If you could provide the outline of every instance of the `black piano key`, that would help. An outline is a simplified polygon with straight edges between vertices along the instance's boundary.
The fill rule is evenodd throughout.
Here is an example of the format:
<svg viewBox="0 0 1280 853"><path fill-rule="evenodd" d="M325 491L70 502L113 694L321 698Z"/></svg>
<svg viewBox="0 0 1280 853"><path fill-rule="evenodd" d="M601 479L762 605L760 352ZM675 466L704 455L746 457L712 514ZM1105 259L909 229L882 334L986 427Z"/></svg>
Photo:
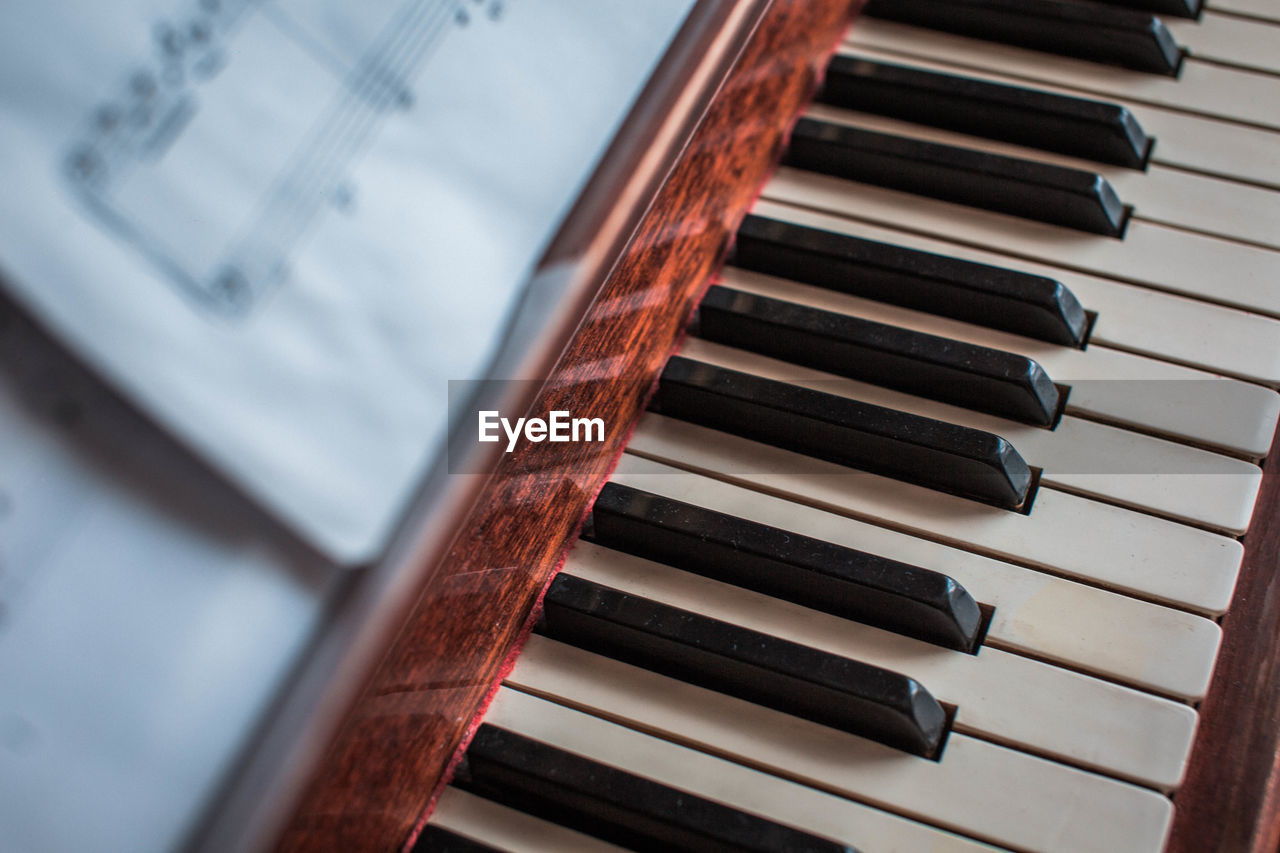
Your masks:
<svg viewBox="0 0 1280 853"><path fill-rule="evenodd" d="M650 408L669 416L818 458L892 477L1005 508L1016 509L1026 502L1033 477L1019 453L1004 439L996 435L676 356L668 360Z"/></svg>
<svg viewBox="0 0 1280 853"><path fill-rule="evenodd" d="M1160 74L1177 75L1183 54L1165 23L1150 13L1079 0L869 0L864 12L872 16L941 31Z"/></svg>
<svg viewBox="0 0 1280 853"><path fill-rule="evenodd" d="M412 853L503 853L498 849L434 825L428 824L420 835L413 848Z"/></svg>
<svg viewBox="0 0 1280 853"><path fill-rule="evenodd" d="M1097 173L874 131L804 117L796 124L782 162L789 166L1117 238L1123 233L1128 211L1109 182Z"/></svg>
<svg viewBox="0 0 1280 853"><path fill-rule="evenodd" d="M855 853L854 849L679 790L490 724L482 724L467 750L454 784L479 796L628 849L648 851L760 851L803 851L807 853Z"/></svg>
<svg viewBox="0 0 1280 853"><path fill-rule="evenodd" d="M750 214L740 226L730 260L736 266L882 302L894 304L1058 344L1077 346L1082 343L1088 326L1086 313L1070 289L1054 279L901 247Z"/></svg>
<svg viewBox="0 0 1280 853"><path fill-rule="evenodd" d="M1203 7L1203 0L1095 0L1101 3L1160 14L1161 15L1195 19L1199 17Z"/></svg>
<svg viewBox="0 0 1280 853"><path fill-rule="evenodd" d="M838 54L831 61L818 100L832 105L1065 154L1099 162L1137 169L1145 166L1152 143L1128 108L1120 105Z"/></svg>
<svg viewBox="0 0 1280 853"><path fill-rule="evenodd" d="M961 584L943 574L614 483L607 483L594 503L589 538L598 544L818 610L953 649L972 653L977 646L983 618L977 603Z"/></svg>
<svg viewBox="0 0 1280 853"><path fill-rule="evenodd" d="M720 286L711 287L700 306L698 332L702 338L836 374L1024 422L1045 426L1054 423L1060 398L1056 387L1039 364L1027 357Z"/></svg>
<svg viewBox="0 0 1280 853"><path fill-rule="evenodd" d="M946 712L925 688L909 677L561 573L551 584L545 597L543 619L537 629L552 638L686 682L865 737L906 752L930 758L937 757L947 732Z"/></svg>

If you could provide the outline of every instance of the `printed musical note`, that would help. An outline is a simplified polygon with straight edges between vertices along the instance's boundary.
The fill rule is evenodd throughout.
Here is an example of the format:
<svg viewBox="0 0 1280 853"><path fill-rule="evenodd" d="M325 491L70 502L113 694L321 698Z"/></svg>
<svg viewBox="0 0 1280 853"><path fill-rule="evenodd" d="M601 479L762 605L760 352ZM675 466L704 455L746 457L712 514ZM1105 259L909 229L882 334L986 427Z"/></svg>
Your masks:
<svg viewBox="0 0 1280 853"><path fill-rule="evenodd" d="M337 21L321 16L314 5L293 0L199 0L185 15L152 24L153 55L130 72L116 97L96 108L66 157L64 172L89 214L151 261L196 307L232 322L243 317L286 276L286 259L347 179L371 139L392 116L414 108L413 79L452 30L472 26L474 17L465 0L381 0L361 5L358 18ZM261 109L253 140L221 137L219 78L236 75L236 64L280 71L255 81L258 90L287 100L289 109ZM491 24L504 16L501 0L470 0ZM155 204L155 190L162 185L170 206ZM218 186L219 200L209 201L206 186Z"/></svg>

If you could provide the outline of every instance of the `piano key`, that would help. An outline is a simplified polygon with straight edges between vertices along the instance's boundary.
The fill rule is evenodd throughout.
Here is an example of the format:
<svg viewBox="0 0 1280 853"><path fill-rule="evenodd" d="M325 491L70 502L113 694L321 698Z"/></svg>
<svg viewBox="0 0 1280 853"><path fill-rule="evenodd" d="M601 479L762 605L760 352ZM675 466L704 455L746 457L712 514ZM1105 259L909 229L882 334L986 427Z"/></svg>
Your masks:
<svg viewBox="0 0 1280 853"><path fill-rule="evenodd" d="M1280 130L1280 81L1270 75L1199 61L1190 56L1183 61L1178 78L1113 68L1090 62L864 16L850 30L845 44L856 49L876 48L897 55L900 62L909 57L920 57L970 68L993 71L1024 80L1060 85L1088 94L1163 107Z"/></svg>
<svg viewBox="0 0 1280 853"><path fill-rule="evenodd" d="M1280 384L1280 322L1274 319L1110 280L1054 268L909 233L761 200L756 206L757 213L765 217L933 253L993 265L1003 265L1048 278L1055 276L1097 314L1089 333L1091 343L1152 356L1213 372L1232 375L1273 386ZM729 271L729 278L738 277L737 271ZM778 274L788 276L785 267Z"/></svg>
<svg viewBox="0 0 1280 853"><path fill-rule="evenodd" d="M1166 224L1206 234L1258 244L1273 249L1280 247L1280 192L1174 169L1155 164L1143 172L1111 166L1101 166L1073 158L882 117L850 112L831 107L818 106L809 111L810 116L847 127L897 135L926 142L967 147L983 153L1032 160L1066 168L1095 169L1131 207L1133 220Z"/></svg>
<svg viewBox="0 0 1280 853"><path fill-rule="evenodd" d="M510 687L501 687L484 719L505 729L641 777L777 822L849 844L869 853L880 851L928 851L932 853L972 853L992 847L870 806L807 786L614 723ZM535 635L529 644L558 646Z"/></svg>
<svg viewBox="0 0 1280 853"><path fill-rule="evenodd" d="M1030 494L1032 474L1015 449L1000 437L921 418L673 356L664 369L649 409L676 418L755 439L841 465L867 469L1008 509L1020 508Z"/></svg>
<svg viewBox="0 0 1280 853"><path fill-rule="evenodd" d="M843 235L753 213L746 217L739 228L730 262L738 267L778 275L895 304L933 312L1056 343L1071 345L1082 343L1088 319L1072 292L1052 278L967 261ZM767 208L757 205L757 210L767 214Z"/></svg>
<svg viewBox="0 0 1280 853"><path fill-rule="evenodd" d="M1242 559L1242 547L1237 540L1046 487L1039 489L1029 513L1006 512L866 472L852 470L735 436L650 413L641 418L628 449L630 453L842 514L1014 562L1212 616L1226 611Z"/></svg>
<svg viewBox="0 0 1280 853"><path fill-rule="evenodd" d="M471 850L498 850L522 853L559 853L570 850L586 853L620 853L621 848L575 831L507 807L449 785L443 791L432 812L429 822L413 848L413 853L458 853ZM443 832L477 847L468 848L442 836Z"/></svg>
<svg viewBox="0 0 1280 853"><path fill-rule="evenodd" d="M912 331L717 285L710 288L699 306L697 334L704 339L746 349L841 375L1025 422L1046 426L1055 422L1059 401L1058 390L1039 364L1023 356Z"/></svg>
<svg viewBox="0 0 1280 853"><path fill-rule="evenodd" d="M1068 414L1120 425L1140 431L1253 458L1266 456L1280 418L1280 395L1269 389L1095 345L1085 350L1048 345L955 321L759 274L727 268L722 281L728 286L941 336L1024 355L1037 361L1051 376L1070 389L1063 411Z"/></svg>
<svg viewBox="0 0 1280 853"><path fill-rule="evenodd" d="M1157 140L1149 155L1150 163L1173 166L1199 173L1224 177L1280 189L1280 147L1275 131L1234 123L1116 97L1116 102L1135 115L1148 135ZM915 68L946 74L962 74L967 77L1013 87L1053 93L1074 97L1089 97L1089 93L1071 87L1065 82L1029 81L989 69L951 64L929 57L909 56L882 51L866 44L856 48L846 47L847 54L883 62L903 63Z"/></svg>
<svg viewBox="0 0 1280 853"><path fill-rule="evenodd" d="M970 652L975 650L983 620L977 603L962 586L943 574L887 559L618 484L607 483L595 501L591 515L590 540L603 546L659 561L715 579L945 647Z"/></svg>
<svg viewBox="0 0 1280 853"><path fill-rule="evenodd" d="M1094 0L1106 4L1153 12L1168 16L1174 16L1188 18L1195 18L1200 14L1203 4L1202 0Z"/></svg>
<svg viewBox="0 0 1280 853"><path fill-rule="evenodd" d="M898 225L928 236L946 235L949 239L992 250L1274 316L1280 316L1280 290L1271 285L1280 271L1279 252L1131 218L1123 240L1103 239L1062 228L782 166L764 188L765 198L894 227Z"/></svg>
<svg viewBox="0 0 1280 853"><path fill-rule="evenodd" d="M491 723L483 723L468 747L454 784L522 811L543 815L559 823L632 849L657 849L677 851L767 851L790 850L818 853L855 853L851 847L808 834L635 775Z"/></svg>
<svg viewBox="0 0 1280 853"><path fill-rule="evenodd" d="M1276 8L1270 0L1209 0L1208 7L1215 11L1220 11L1244 15L1268 21L1280 23L1280 9Z"/></svg>
<svg viewBox="0 0 1280 853"><path fill-rule="evenodd" d="M1033 160L1067 168L1095 169L1134 207L1133 216L1138 220L1167 224L1221 237L1255 243L1275 249L1280 247L1277 231L1280 226L1280 193L1154 164L1145 173L1112 166L1100 166L1066 156L1038 151L1007 143L984 140L950 131L931 128L882 117L819 106L810 110L810 116L847 127L897 135L932 143L970 147L982 153Z"/></svg>
<svg viewBox="0 0 1280 853"><path fill-rule="evenodd" d="M1172 35L1188 54L1199 59L1280 75L1280 26L1216 13L1210 9L1197 20L1169 19L1166 23Z"/></svg>
<svg viewBox="0 0 1280 853"><path fill-rule="evenodd" d="M864 56L835 54L829 64L817 101L852 110L878 114L1071 155L1098 162L1138 169L1144 168L1152 142L1129 109L1120 105L870 59Z"/></svg>
<svg viewBox="0 0 1280 853"><path fill-rule="evenodd" d="M1235 535L1243 535L1250 522L1261 481L1261 469L1252 463L1067 415L1052 431L1026 426L789 364L746 352L690 339L680 353L697 360L918 415L1000 434L1016 446L1029 464L1041 470L1040 483Z"/></svg>
<svg viewBox="0 0 1280 853"><path fill-rule="evenodd" d="M895 752L871 741L648 672L539 637L531 638L506 681L515 688L771 773L993 843L1020 849L1043 849L1048 838L1056 849L1124 853L1159 850L1173 811L1167 799L1153 791L997 745L957 732L952 734L941 762ZM514 724L531 715L530 702L512 703L504 690L493 708ZM568 721L559 721L544 730L573 730Z"/></svg>
<svg viewBox="0 0 1280 853"><path fill-rule="evenodd" d="M1222 632L1210 619L1146 602L819 509L625 453L610 481L742 518L781 527L793 533L876 554L888 558L946 572L963 583L977 600L993 608L983 647L1001 648L1192 702L1204 696Z"/></svg>
<svg viewBox="0 0 1280 853"><path fill-rule="evenodd" d="M1057 0L870 0L863 11L866 15L937 30L1059 54L1164 75L1176 75L1183 55L1164 22L1153 15L1122 9Z"/></svg>
<svg viewBox="0 0 1280 853"><path fill-rule="evenodd" d="M745 624L766 635L903 674L927 685L938 700L956 707L952 732L969 734L1167 791L1176 787L1183 775L1197 716L1189 706L1000 650L984 648L978 656L945 650L643 559L585 545L569 553L565 573L729 624Z"/></svg>
<svg viewBox="0 0 1280 853"><path fill-rule="evenodd" d="M946 712L923 685L896 673L851 659L843 658L580 578L563 572L551 584L543 600L543 614L538 630L549 637L676 678L850 732L913 754L936 757L947 734Z"/></svg>
<svg viewBox="0 0 1280 853"><path fill-rule="evenodd" d="M814 119L812 113L796 122L782 163L793 167L905 191L1111 237L1122 235L1128 210L1108 181L1096 173L1007 157L956 146L938 144L904 136L877 132Z"/></svg>

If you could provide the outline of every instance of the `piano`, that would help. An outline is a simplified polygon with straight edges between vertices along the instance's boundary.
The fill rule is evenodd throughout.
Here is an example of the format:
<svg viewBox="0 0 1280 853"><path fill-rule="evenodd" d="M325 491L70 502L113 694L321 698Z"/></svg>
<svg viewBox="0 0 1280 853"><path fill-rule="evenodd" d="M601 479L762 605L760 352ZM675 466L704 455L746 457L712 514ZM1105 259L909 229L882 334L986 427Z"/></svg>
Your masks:
<svg viewBox="0 0 1280 853"><path fill-rule="evenodd" d="M1274 851L1279 844L1280 656L1279 652L1280 479L1270 452L1280 413L1280 11L1261 0L872 0L722 2L675 46L690 77L646 108L655 158L626 188L626 212L592 235L578 216L555 246L593 257L594 284L574 292L529 363L546 371L505 403L524 414L584 413L606 424L600 443L515 442L510 453L490 452L446 509L408 516L409 534L329 613L329 638L310 650L185 843L193 850L443 850Z"/></svg>

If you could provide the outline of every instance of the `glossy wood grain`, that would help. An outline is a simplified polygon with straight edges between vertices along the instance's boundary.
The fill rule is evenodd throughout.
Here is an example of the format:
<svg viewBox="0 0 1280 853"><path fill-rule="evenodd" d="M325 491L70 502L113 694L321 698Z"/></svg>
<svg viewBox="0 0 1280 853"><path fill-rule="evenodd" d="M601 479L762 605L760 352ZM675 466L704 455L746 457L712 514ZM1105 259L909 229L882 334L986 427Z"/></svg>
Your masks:
<svg viewBox="0 0 1280 853"><path fill-rule="evenodd" d="M1200 708L1200 724L1183 785L1175 798L1175 821L1167 853L1272 853L1280 848L1280 585L1280 455L1274 452L1279 433L1264 467L1263 485L1245 544L1245 560L1228 614L1222 619L1223 641L1208 695Z"/></svg>
<svg viewBox="0 0 1280 853"><path fill-rule="evenodd" d="M526 444L504 458L443 565L426 589L344 724L279 846L283 850L381 851L402 848L422 820L449 764L527 626L530 611L575 536L590 502L622 449L655 375L673 346L736 226L774 162L791 120L812 92L818 72L854 10L847 0L777 0L771 7L565 353L533 411L571 410L575 415L604 418L607 440L598 444Z"/></svg>

